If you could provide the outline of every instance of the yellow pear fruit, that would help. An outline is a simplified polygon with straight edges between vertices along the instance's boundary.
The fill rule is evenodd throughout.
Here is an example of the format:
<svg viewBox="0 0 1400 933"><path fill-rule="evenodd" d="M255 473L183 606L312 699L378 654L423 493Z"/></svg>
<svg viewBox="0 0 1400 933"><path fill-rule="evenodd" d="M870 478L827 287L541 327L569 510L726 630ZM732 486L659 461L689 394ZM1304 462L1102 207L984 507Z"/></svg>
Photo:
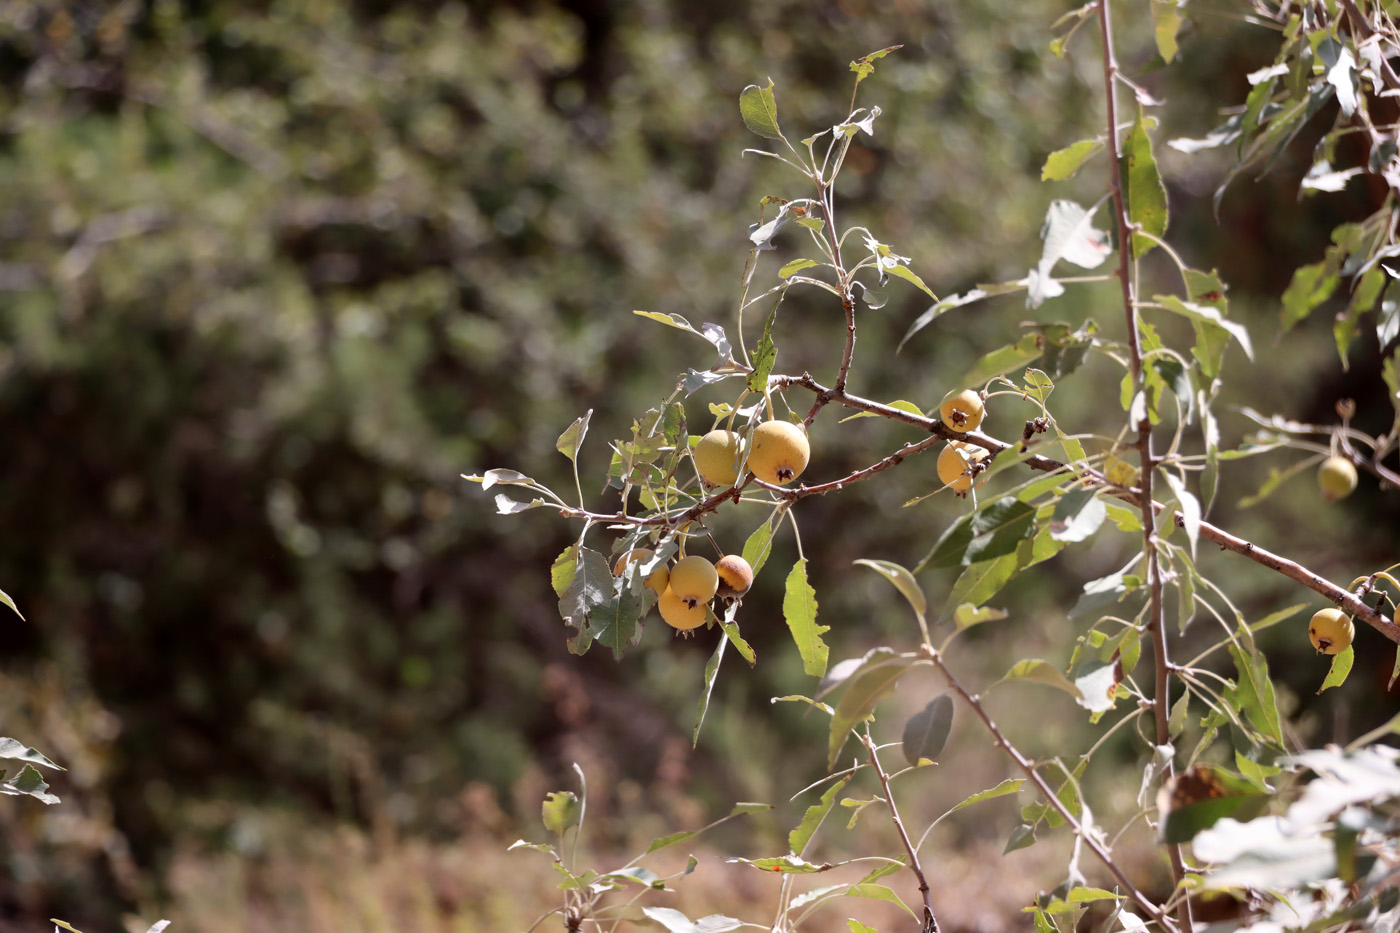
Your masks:
<svg viewBox="0 0 1400 933"><path fill-rule="evenodd" d="M944 399L940 407L940 417L945 424L954 431L965 432L976 430L983 421L985 414L985 404L981 396L969 388Z"/></svg>
<svg viewBox="0 0 1400 933"><path fill-rule="evenodd" d="M659 611L664 621L673 628L679 631L689 631L703 625L707 618L707 607L705 603L689 604L668 587L661 595L658 604Z"/></svg>
<svg viewBox="0 0 1400 933"><path fill-rule="evenodd" d="M1311 643L1321 654L1334 655L1344 650L1352 643L1354 636L1354 625L1351 619L1339 609L1329 608L1317 611L1310 620L1308 632Z"/></svg>
<svg viewBox="0 0 1400 933"><path fill-rule="evenodd" d="M720 580L716 596L728 600L734 600L744 595L752 585L754 574L751 566L743 557L736 555L726 555L716 562L716 570Z"/></svg>
<svg viewBox="0 0 1400 933"><path fill-rule="evenodd" d="M799 476L806 468L810 455L810 445L805 431L802 427L786 421L767 421L757 426L753 432L748 466L758 479L774 485L786 484Z"/></svg>
<svg viewBox="0 0 1400 933"><path fill-rule="evenodd" d="M986 459L990 454L985 448L965 442L951 441L941 451L937 461L937 470L940 480L960 496L965 496L974 487L974 477L968 474L969 467ZM979 488L985 483L986 477L983 473L976 476L975 485Z"/></svg>
<svg viewBox="0 0 1400 933"><path fill-rule="evenodd" d="M1329 502L1337 501L1351 494L1358 484L1358 476L1356 468L1350 460L1339 456L1330 456L1321 463L1318 470L1317 479L1323 499Z"/></svg>
<svg viewBox="0 0 1400 933"><path fill-rule="evenodd" d="M733 486L738 481L738 468L742 453L742 437L736 432L720 429L709 431L700 439L692 452L702 480L710 487Z"/></svg>
<svg viewBox="0 0 1400 933"><path fill-rule="evenodd" d="M692 555L681 559L672 566L669 579L669 589L690 607L709 602L715 595L720 581L715 565L702 556Z"/></svg>

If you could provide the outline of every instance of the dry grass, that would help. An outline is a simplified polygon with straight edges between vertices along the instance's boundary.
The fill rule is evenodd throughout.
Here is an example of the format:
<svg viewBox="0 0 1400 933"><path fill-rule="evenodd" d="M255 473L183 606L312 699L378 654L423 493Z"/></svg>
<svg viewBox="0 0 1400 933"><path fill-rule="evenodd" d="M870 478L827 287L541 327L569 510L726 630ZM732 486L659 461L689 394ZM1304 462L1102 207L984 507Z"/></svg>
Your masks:
<svg viewBox="0 0 1400 933"><path fill-rule="evenodd" d="M496 816L480 821L453 842L375 839L359 829L309 824L267 815L253 855L184 846L173 861L167 880L172 899L160 912L176 921L176 929L206 933L369 933L412 930L416 933L521 933L562 899L548 857L532 851L505 852L512 835ZM1063 865L1061 846L1055 840L1002 858L999 842L988 840L950 851L927 851L935 907L944 933L996 933L1027 928L1021 909L1041 889L1059 881L1044 875L1046 866ZM675 907L693 918L717 912L767 926L771 921L781 882L776 876L722 861L724 853L700 846L658 853L647 866L662 874L680 870L691 852L700 860L696 871L673 885L674 893L648 892L637 904ZM846 898L821 907L801 928L809 933L845 933L849 916L883 931L908 929L913 921L891 904ZM856 879L868 866L799 878L796 890ZM887 880L912 907L919 896L906 871ZM595 856L592 865L615 868L630 857ZM562 919L550 916L539 929L561 931ZM476 789L477 798L489 807L488 794Z"/></svg>

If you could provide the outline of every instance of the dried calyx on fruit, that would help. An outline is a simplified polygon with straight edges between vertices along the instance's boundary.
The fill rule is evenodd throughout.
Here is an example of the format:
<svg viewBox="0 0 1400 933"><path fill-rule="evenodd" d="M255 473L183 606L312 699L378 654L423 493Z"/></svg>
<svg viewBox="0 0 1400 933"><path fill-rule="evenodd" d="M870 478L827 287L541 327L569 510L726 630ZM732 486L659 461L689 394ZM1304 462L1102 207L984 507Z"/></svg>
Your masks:
<svg viewBox="0 0 1400 933"><path fill-rule="evenodd" d="M719 578L719 584L716 595L721 599L734 600L744 595L753 583L753 571L750 565L743 557L736 555L726 555L716 562L716 568Z"/></svg>
<svg viewBox="0 0 1400 933"><path fill-rule="evenodd" d="M696 466L703 481L710 487L731 486L737 482L739 465L742 458L742 438L737 432L716 428L700 438L693 451Z"/></svg>
<svg viewBox="0 0 1400 933"><path fill-rule="evenodd" d="M954 431L965 432L976 430L983 421L985 414L984 400L977 392L968 389L949 396L940 404L940 416L943 422Z"/></svg>
<svg viewBox="0 0 1400 933"><path fill-rule="evenodd" d="M1343 457L1334 455L1327 458L1319 466L1317 479L1322 496L1328 502L1336 501L1350 495L1355 489L1358 483L1358 475L1355 467L1351 461Z"/></svg>
<svg viewBox="0 0 1400 933"><path fill-rule="evenodd" d="M809 461L810 447L806 432L801 426L785 421L767 421L757 426L752 435L748 466L758 479L774 485L785 484L798 477L805 469Z"/></svg>
<svg viewBox="0 0 1400 933"><path fill-rule="evenodd" d="M663 620L673 628L682 631L688 631L698 627L706 622L709 609L705 603L689 604L668 587L662 594L658 602L658 608Z"/></svg>
<svg viewBox="0 0 1400 933"><path fill-rule="evenodd" d="M1310 620L1308 632L1311 643L1321 654L1336 655L1351 645L1354 637L1354 625L1351 619L1339 609L1329 608L1317 611Z"/></svg>

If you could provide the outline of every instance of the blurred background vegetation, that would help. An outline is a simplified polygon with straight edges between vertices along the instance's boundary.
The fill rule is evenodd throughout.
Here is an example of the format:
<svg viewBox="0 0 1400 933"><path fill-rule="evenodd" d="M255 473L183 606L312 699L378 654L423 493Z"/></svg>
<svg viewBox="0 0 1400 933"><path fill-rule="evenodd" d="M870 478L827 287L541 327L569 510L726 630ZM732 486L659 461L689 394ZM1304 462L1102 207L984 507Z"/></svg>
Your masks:
<svg viewBox="0 0 1400 933"><path fill-rule="evenodd" d="M507 519L458 475L509 465L563 489L573 485L553 440L584 409L596 412L583 458L586 494L601 488L609 439L670 393L678 372L710 364L708 346L630 314L643 308L731 326L749 225L763 195L805 196L798 179L753 156L735 104L744 85L775 80L783 122L799 139L846 117L853 57L903 43L860 90L884 115L852 151L840 186L845 223L865 223L941 295L1023 275L1038 259L1038 225L1053 197L1098 198L1102 161L1065 186L1038 181L1047 153L1103 130L1098 48L1087 34L1057 61L1048 27L1070 5L1042 0L492 2L153 0L2 0L0 17L0 583L26 614L0 625L0 728L71 768L54 779L57 808L15 798L0 806L0 917L25 929L58 915L82 928L113 929L124 912L171 915L179 929L522 929L556 897L547 863L503 850L516 837L538 838L538 801L579 763L590 778L591 844L607 852L712 818L740 798L778 802L822 773L821 724L768 697L810 690L780 623L780 572L762 575L740 618L760 656L756 671L723 670L699 749L689 748L695 701L714 633L684 642L654 624L628 659L568 656L546 569L578 530L538 511ZM1382 431L1391 418L1373 340L1341 371L1324 312L1272 347L1278 297L1296 265L1319 257L1333 225L1375 207L1365 186L1301 203L1295 194L1311 141L1266 178L1237 182L1213 217L1209 201L1227 163L1165 151L1177 246L1195 265L1219 268L1261 351L1252 365L1233 350L1224 400L1326 423L1339 395L1358 399L1360 426ZM884 641L912 643L906 611L888 585L849 564L860 556L916 563L964 503L899 504L929 490L933 464L909 463L876 482L802 505L806 548L835 659ZM933 406L973 358L1015 338L1022 320L1096 320L1111 337L1122 332L1112 288L1077 290L1030 313L1016 296L950 314L892 353L927 299L896 284L886 308L863 314L852 390ZM1324 509L1305 475L1260 510L1236 511L1270 465L1249 459L1228 468L1215 519L1342 582L1393 560L1397 505L1370 482L1342 506ZM1269 34L1200 9L1171 68L1155 67L1145 4L1124 5L1120 57L1168 104L1159 137L1204 134L1272 54ZM1076 632L1063 615L1085 581L1117 569L1137 544L1109 533L1021 581L1005 597L1013 618L961 656L972 678L1000 673L1013 647L1064 663ZM952 929L997 929L1039 882L1034 860L996 860L1015 815L1008 805L945 830ZM1274 669L1310 740L1355 730L1391 714L1386 645L1362 632L1362 671L1339 697L1311 697L1323 673L1299 631L1275 629ZM778 322L778 370L831 378L843 333L838 308L795 293ZM826 417L814 427L814 476L831 477L871 462L910 438L894 426ZM1057 390L1055 412L1072 431L1114 431L1117 372L1100 361ZM1201 560L1252 617L1310 598L1231 555ZM1082 737L1072 703L1047 724L1045 698L1019 692L996 710L1039 751ZM981 737L956 730L966 760L918 806L931 811L1006 776ZM798 801L716 843L774 855ZM706 889L694 897L734 915L772 895L763 883ZM988 422L994 434L1018 434L1026 413L1009 401ZM693 430L705 424L713 390L687 401ZM760 282L801 244L790 236L760 270ZM750 528L737 520L716 530L736 550ZM936 603L952 579L943 570L922 580ZM1249 427L1224 414L1227 441Z"/></svg>

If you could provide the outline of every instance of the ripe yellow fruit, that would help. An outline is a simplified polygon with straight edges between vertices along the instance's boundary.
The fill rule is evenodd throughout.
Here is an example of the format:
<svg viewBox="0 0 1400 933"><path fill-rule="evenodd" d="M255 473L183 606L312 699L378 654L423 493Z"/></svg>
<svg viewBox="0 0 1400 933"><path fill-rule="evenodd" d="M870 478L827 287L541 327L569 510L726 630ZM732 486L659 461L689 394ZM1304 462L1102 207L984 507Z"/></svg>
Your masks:
<svg viewBox="0 0 1400 933"><path fill-rule="evenodd" d="M810 445L805 431L802 427L786 421L767 421L757 426L753 433L748 465L757 478L765 482L776 485L786 484L800 475L809 463Z"/></svg>
<svg viewBox="0 0 1400 933"><path fill-rule="evenodd" d="M615 563L613 569L614 575L621 575L629 563L650 558L654 553L651 549L643 548L631 549L619 557ZM662 565L652 572L644 581L644 585L652 590L659 598L668 586L670 573L666 566Z"/></svg>
<svg viewBox="0 0 1400 933"><path fill-rule="evenodd" d="M951 396L944 400L940 407L940 416L943 422L954 431L965 432L976 430L983 421L985 414L984 401L977 392L968 389Z"/></svg>
<svg viewBox="0 0 1400 933"><path fill-rule="evenodd" d="M1351 619L1339 609L1329 608L1315 612L1309 624L1309 638L1314 647L1322 654L1335 655L1346 649L1352 643L1354 636L1354 625Z"/></svg>
<svg viewBox="0 0 1400 933"><path fill-rule="evenodd" d="M720 429L706 433L695 446L693 453L697 468L703 481L710 486L732 486L737 482L739 461L742 455L742 437L736 432Z"/></svg>
<svg viewBox="0 0 1400 933"><path fill-rule="evenodd" d="M1317 480L1324 500L1331 502L1344 498L1354 491L1358 482L1358 475L1355 467L1351 461L1339 456L1330 456L1322 462L1318 469Z"/></svg>
<svg viewBox="0 0 1400 933"><path fill-rule="evenodd" d="M937 462L937 470L940 480L960 496L964 496L974 487L974 477L967 474L971 465L985 460L990 454L985 448L964 442L950 441L940 453ZM975 481L976 486L980 488L986 481L986 474L979 474Z"/></svg>
<svg viewBox="0 0 1400 933"><path fill-rule="evenodd" d="M736 555L726 555L716 562L716 570L720 580L716 595L722 599L731 600L744 596L753 583L753 571L750 565L743 557Z"/></svg>
<svg viewBox="0 0 1400 933"><path fill-rule="evenodd" d="M671 569L669 580L669 590L690 607L709 602L715 595L718 587L719 579L715 566L705 558L697 555L691 555L683 558L675 563Z"/></svg>
<svg viewBox="0 0 1400 933"><path fill-rule="evenodd" d="M696 628L705 623L707 618L707 607L706 603L689 604L668 587L661 595L658 606L662 618L670 626L680 631L688 631Z"/></svg>

